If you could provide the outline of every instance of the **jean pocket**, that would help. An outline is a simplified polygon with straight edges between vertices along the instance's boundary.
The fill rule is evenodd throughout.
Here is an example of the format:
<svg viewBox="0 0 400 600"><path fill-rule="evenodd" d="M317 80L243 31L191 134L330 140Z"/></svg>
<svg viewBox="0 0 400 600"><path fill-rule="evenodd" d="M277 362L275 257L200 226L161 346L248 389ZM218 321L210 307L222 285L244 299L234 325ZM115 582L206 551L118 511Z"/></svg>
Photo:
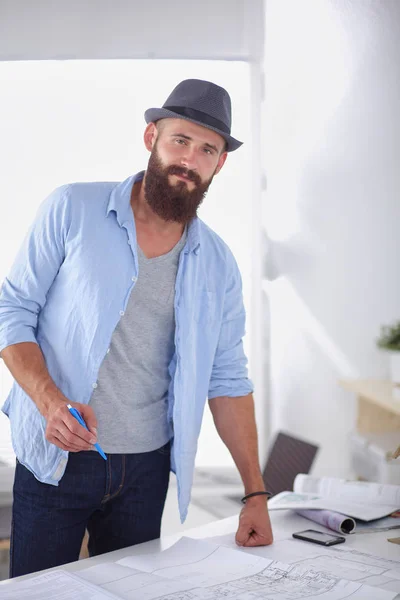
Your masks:
<svg viewBox="0 0 400 600"><path fill-rule="evenodd" d="M170 442L169 440L166 444L155 450L160 454L165 455L169 455L170 453Z"/></svg>

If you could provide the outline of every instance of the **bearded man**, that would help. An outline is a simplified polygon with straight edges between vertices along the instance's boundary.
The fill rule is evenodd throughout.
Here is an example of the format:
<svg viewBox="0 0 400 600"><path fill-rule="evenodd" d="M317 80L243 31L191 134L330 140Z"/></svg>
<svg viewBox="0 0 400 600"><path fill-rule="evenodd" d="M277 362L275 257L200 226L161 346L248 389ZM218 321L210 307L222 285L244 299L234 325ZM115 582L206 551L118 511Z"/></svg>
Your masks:
<svg viewBox="0 0 400 600"><path fill-rule="evenodd" d="M229 153L242 144L231 136L231 101L227 91L211 82L191 79L179 83L161 108L147 109L144 142L150 156L147 168L121 183L76 183L58 188L45 200L3 285L0 297L0 352L15 381L2 410L10 417L13 445L17 458L14 492L10 571L12 577L77 560L85 530L89 533L88 549L91 556L158 538L171 469L178 479L178 502L182 522L187 516L197 444L205 402L207 397L218 432L230 451L242 477L245 496L235 540L245 546L271 544L272 536L264 485L259 466L253 397L242 342L245 326L240 273L228 246L196 216L198 209L214 176L221 170ZM77 409L86 423L87 429L74 417L69 407Z"/></svg>

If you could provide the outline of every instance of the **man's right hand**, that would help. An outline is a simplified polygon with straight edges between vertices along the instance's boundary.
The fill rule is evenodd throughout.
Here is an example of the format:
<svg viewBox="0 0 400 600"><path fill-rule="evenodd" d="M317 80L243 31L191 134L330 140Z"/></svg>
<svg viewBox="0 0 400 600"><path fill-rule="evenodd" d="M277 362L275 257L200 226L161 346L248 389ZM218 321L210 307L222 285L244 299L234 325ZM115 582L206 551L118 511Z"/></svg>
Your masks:
<svg viewBox="0 0 400 600"><path fill-rule="evenodd" d="M93 444L97 442L97 421L93 410L91 406L84 404L68 401L68 403L79 411L89 430L87 430L76 420L67 407L67 402L60 400L55 400L49 404L47 411L44 415L47 422L46 431L46 439L60 448L72 452L77 452L87 450L93 450Z"/></svg>
<svg viewBox="0 0 400 600"><path fill-rule="evenodd" d="M88 405L69 401L58 388L50 376L40 347L34 342L22 342L8 346L1 351L1 356L14 378L36 405L38 409L47 421L46 432L46 439L62 449L72 452L76 452L93 449L93 444L97 442L97 421L93 409ZM72 415L67 408L68 402L80 412L89 430L88 432Z"/></svg>

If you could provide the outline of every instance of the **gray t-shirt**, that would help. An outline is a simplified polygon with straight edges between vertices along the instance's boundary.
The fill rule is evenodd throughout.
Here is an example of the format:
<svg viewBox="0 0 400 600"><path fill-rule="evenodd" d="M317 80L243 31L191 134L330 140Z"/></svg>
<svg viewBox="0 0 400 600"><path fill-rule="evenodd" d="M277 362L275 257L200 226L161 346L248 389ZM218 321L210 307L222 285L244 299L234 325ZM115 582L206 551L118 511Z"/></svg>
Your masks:
<svg viewBox="0 0 400 600"><path fill-rule="evenodd" d="M186 241L186 231L176 246L165 255L148 259L138 246L139 275L130 297L126 310L114 331L109 349L100 367L97 386L90 400L98 421L98 442L106 453L138 453L152 451L167 443L169 436L167 418L167 397L170 380L168 368L174 353L175 318L174 313L175 283L180 253Z"/></svg>

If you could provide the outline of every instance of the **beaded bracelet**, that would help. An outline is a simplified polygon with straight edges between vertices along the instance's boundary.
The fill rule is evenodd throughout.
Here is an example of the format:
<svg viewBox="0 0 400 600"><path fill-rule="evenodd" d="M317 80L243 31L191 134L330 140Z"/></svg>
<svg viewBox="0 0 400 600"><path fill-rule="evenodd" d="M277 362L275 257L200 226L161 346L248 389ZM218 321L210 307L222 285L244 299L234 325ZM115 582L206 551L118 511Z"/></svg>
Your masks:
<svg viewBox="0 0 400 600"><path fill-rule="evenodd" d="M272 493L267 491L257 491L259 492L255 492L245 495L241 500L241 501L244 505L246 502L246 500L252 497L260 495L264 495L268 496L268 500L272 495Z"/></svg>

